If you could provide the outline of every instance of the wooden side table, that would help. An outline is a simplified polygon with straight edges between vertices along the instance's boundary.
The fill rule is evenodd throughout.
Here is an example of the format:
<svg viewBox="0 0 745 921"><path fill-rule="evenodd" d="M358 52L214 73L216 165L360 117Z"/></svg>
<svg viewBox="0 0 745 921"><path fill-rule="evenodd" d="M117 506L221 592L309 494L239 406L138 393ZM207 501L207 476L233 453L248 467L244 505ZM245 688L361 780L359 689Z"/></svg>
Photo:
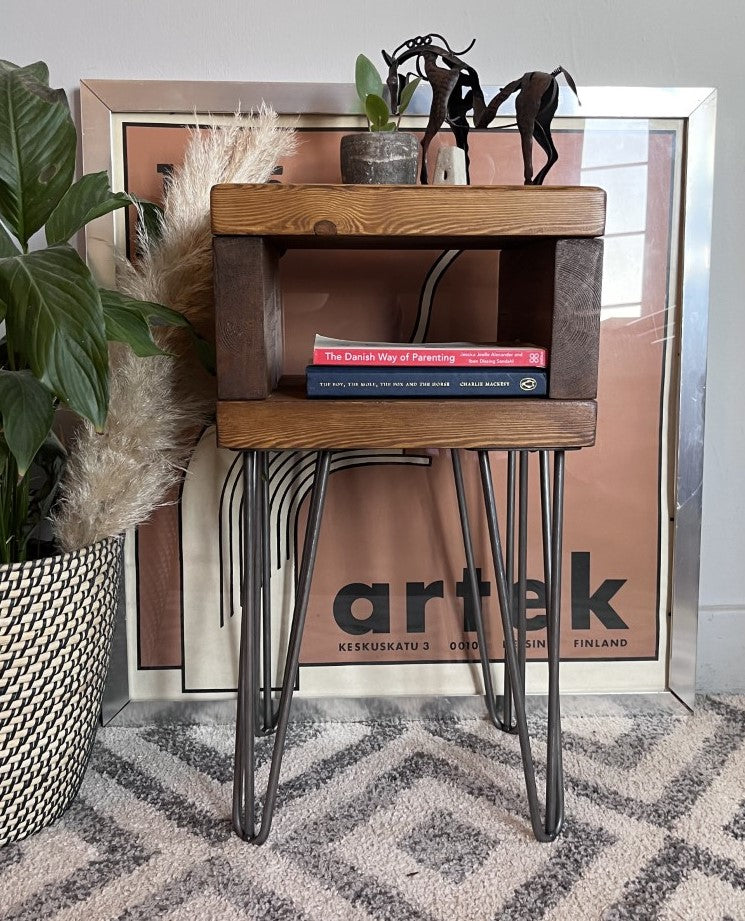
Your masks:
<svg viewBox="0 0 745 921"><path fill-rule="evenodd" d="M240 656L233 815L235 832L252 843L263 844L270 830L294 688L332 451L353 449L450 447L468 572L472 588L487 710L496 727L519 735L532 827L537 840L552 841L562 829L564 813L559 700L559 635L565 450L592 446L595 438L600 305L605 192L591 187L420 187L271 184L215 187L212 192L218 380L217 428L219 445L243 452L243 608ZM288 247L500 249L498 332L501 341L524 340L549 349L548 398L307 400L302 380L282 378L282 314L279 269L281 255ZM270 612L269 608L268 497L264 488L268 451L301 449L317 451L314 482L278 714L273 714L269 665ZM539 451L547 615L549 694L545 817L541 816L525 708L525 600L526 596L528 451ZM505 690L500 711L494 691L477 584L477 576L459 452L463 448L477 450L505 641ZM257 832L254 796L254 740L257 733L277 730L263 815ZM506 564L498 525L488 451L509 451ZM515 482L519 482L517 509L518 602L511 604ZM263 647L263 695L260 661Z"/></svg>

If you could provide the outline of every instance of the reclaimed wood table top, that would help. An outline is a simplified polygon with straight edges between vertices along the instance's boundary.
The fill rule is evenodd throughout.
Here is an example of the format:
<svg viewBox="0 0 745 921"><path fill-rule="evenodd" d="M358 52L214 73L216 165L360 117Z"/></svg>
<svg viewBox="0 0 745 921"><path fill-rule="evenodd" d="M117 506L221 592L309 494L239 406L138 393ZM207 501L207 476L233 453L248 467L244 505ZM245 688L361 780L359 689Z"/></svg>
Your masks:
<svg viewBox="0 0 745 921"><path fill-rule="evenodd" d="M383 245L431 247L447 243L450 247L460 243L472 248L483 245L497 247L522 240L541 238L595 237L605 233L605 190L586 186L390 186L321 184L298 185L272 184L220 185L213 187L211 202L212 233L216 235L245 235L265 237L285 246L324 246Z"/></svg>

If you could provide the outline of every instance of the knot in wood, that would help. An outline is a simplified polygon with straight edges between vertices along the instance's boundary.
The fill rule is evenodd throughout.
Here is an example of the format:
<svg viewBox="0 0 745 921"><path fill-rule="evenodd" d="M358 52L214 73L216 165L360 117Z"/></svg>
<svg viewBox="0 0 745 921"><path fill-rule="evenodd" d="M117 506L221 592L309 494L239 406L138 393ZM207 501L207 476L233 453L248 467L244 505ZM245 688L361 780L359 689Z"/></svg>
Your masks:
<svg viewBox="0 0 745 921"><path fill-rule="evenodd" d="M332 221L326 220L319 220L314 225L314 233L318 235L335 235L337 232L337 227Z"/></svg>

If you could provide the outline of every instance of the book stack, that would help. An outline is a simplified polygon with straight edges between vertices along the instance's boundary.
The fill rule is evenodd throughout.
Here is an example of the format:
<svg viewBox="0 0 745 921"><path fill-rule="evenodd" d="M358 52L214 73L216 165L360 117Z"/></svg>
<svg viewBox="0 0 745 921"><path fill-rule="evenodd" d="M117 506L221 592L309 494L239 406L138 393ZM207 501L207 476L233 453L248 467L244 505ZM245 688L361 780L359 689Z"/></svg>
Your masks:
<svg viewBox="0 0 745 921"><path fill-rule="evenodd" d="M334 339L317 335L314 342L313 363L306 368L307 396L313 398L361 398L418 397L431 398L472 397L544 397L547 391L546 352L544 348L524 344L422 343L360 342Z"/></svg>

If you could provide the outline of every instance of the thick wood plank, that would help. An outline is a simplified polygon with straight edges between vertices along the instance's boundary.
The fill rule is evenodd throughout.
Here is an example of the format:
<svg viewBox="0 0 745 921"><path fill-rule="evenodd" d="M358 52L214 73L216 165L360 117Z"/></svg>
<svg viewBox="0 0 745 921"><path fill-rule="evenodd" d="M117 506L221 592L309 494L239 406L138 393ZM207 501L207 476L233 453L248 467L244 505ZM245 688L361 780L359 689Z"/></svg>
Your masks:
<svg viewBox="0 0 745 921"><path fill-rule="evenodd" d="M562 239L554 241L541 241L500 253L499 278L498 337L504 341L521 340L544 346L549 350L549 398L554 399L594 399L597 393L603 246L602 239Z"/></svg>
<svg viewBox="0 0 745 921"><path fill-rule="evenodd" d="M306 245L314 239L332 245L388 241L417 242L423 245L448 237L451 241L481 240L514 237L594 237L604 234L606 192L594 187L522 186L385 186L264 184L260 185L222 185L212 188L212 228L214 234L244 234L280 238L289 245Z"/></svg>
<svg viewBox="0 0 745 921"><path fill-rule="evenodd" d="M527 448L576 448L593 445L595 439L596 405L595 401L562 401L538 399L468 399L310 400L305 397L304 385L293 381L292 385L274 393L266 401L220 401L217 410L218 443L223 447L235 449L316 449L461 447Z"/></svg>
<svg viewBox="0 0 745 921"><path fill-rule="evenodd" d="M214 237L213 242L216 339L218 394L219 399L263 399L275 389L281 372L283 344L281 301L277 251L262 238L244 237Z"/></svg>

